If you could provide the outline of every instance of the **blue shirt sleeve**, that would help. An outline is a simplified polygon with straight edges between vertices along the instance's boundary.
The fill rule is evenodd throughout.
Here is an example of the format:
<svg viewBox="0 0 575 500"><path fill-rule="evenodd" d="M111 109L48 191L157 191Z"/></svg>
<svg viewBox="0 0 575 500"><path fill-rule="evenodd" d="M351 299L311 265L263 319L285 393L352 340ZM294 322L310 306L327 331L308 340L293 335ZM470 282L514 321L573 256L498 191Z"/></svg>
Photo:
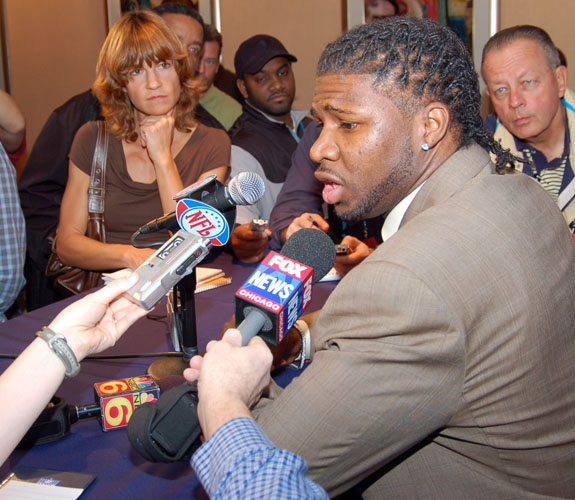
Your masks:
<svg viewBox="0 0 575 500"><path fill-rule="evenodd" d="M192 466L210 497L214 499L258 499L265 498L328 499L327 493L317 484L306 477L307 465L302 458L288 451L276 448L254 420L247 418L238 418L228 422L218 429L214 435L196 451L191 460Z"/></svg>
<svg viewBox="0 0 575 500"><path fill-rule="evenodd" d="M0 191L2 195L0 199L0 227L2 234L2 245L0 253L0 323L6 320L4 313L12 305L25 283L23 271L26 246L25 231L25 224L16 184L16 171L5 152L4 148L0 144Z"/></svg>

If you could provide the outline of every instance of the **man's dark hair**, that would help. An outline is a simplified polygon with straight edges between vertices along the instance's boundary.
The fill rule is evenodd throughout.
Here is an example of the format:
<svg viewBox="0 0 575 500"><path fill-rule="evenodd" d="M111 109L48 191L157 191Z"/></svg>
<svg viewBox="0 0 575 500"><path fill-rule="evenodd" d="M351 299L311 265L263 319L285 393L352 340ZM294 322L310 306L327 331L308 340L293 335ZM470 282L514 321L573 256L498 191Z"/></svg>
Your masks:
<svg viewBox="0 0 575 500"><path fill-rule="evenodd" d="M471 56L464 44L453 31L430 20L402 17L388 17L353 29L328 45L320 57L317 72L318 76L328 73L363 74L372 76L374 88L379 88L402 109L409 113L419 106L435 101L444 103L449 108L452 129L459 135L459 147L463 147L474 141L496 155L497 172L502 172L513 169L514 157L498 143L484 127L480 114L481 99L478 79Z"/></svg>
<svg viewBox="0 0 575 500"><path fill-rule="evenodd" d="M203 19L199 13L191 7L183 4L177 3L167 2L153 8L152 10L161 16L165 14L177 14L186 15L196 20L201 26L205 38L206 27L204 23Z"/></svg>
<svg viewBox="0 0 575 500"><path fill-rule="evenodd" d="M489 52L494 49L500 49L512 42L520 38L533 40L542 48L545 53L550 68L554 69L561 64L560 55L554 43L546 31L538 27L530 25L519 25L499 31L488 40L483 49L481 62L482 66Z"/></svg>
<svg viewBox="0 0 575 500"><path fill-rule="evenodd" d="M218 43L219 49L220 54L222 49L223 43L222 36L215 27L206 23L204 33L204 42L214 41Z"/></svg>

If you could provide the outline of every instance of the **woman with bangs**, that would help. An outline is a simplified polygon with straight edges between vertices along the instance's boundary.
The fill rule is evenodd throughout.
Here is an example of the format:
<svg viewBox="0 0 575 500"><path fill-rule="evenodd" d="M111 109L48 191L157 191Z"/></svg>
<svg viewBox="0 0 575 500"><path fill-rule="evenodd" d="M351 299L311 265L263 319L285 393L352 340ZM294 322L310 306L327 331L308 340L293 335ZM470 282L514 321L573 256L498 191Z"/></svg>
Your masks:
<svg viewBox="0 0 575 500"><path fill-rule="evenodd" d="M88 195L92 163L98 131L97 122L87 122L76 134L70 153L69 178L62 200L56 252L64 263L90 270L113 270L127 267L135 269L156 250L149 248L135 248L130 243L131 235L143 224L175 209L173 195L199 179L215 173L219 181L225 181L230 163L230 140L224 131L206 127L195 120L193 110L197 104L199 81L193 80L188 58L178 38L158 15L150 11L126 13L111 29L100 52L93 89L100 103L109 134L105 183L105 199L104 220L106 244L85 236L88 222ZM145 242L167 240L167 234L154 233L140 239Z"/></svg>

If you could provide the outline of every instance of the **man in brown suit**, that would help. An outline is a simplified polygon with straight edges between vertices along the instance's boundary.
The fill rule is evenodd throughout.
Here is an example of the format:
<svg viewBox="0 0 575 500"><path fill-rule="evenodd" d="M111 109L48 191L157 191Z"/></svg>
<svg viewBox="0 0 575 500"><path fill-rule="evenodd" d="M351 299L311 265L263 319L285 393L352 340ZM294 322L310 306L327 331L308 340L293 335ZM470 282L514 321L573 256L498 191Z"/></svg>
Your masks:
<svg viewBox="0 0 575 500"><path fill-rule="evenodd" d="M309 464L309 476L335 496L351 489L353 497L403 499L496 499L575 498L575 248L558 208L541 187L529 177L512 172L512 159L481 126L479 86L470 56L455 33L429 21L396 17L356 28L329 45L320 58L312 110L324 127L309 156L320 165L315 176L325 184L323 195L345 221L387 214L383 230L384 243L341 281L319 314L305 318L311 330L313 363L283 391L273 386L254 410L258 423L275 444L303 456ZM494 166L484 148L498 156Z"/></svg>

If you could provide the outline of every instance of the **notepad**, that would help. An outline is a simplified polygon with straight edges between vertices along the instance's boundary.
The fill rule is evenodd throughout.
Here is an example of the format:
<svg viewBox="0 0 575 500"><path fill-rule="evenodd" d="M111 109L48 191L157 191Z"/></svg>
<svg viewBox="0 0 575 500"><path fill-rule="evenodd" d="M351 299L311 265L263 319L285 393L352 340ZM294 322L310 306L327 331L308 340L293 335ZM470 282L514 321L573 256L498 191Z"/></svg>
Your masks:
<svg viewBox="0 0 575 500"><path fill-rule="evenodd" d="M73 500L79 498L82 493L94 480L96 476L91 474L60 471L21 466L8 476L0 485L0 499L13 500Z"/></svg>
<svg viewBox="0 0 575 500"><path fill-rule="evenodd" d="M224 276L224 273L222 269L211 268L203 267L196 267L196 282L197 288L213 280Z"/></svg>
<svg viewBox="0 0 575 500"><path fill-rule="evenodd" d="M232 283L232 278L223 276L222 272L222 276L202 282L203 283L197 283L195 293L199 293L221 287Z"/></svg>

